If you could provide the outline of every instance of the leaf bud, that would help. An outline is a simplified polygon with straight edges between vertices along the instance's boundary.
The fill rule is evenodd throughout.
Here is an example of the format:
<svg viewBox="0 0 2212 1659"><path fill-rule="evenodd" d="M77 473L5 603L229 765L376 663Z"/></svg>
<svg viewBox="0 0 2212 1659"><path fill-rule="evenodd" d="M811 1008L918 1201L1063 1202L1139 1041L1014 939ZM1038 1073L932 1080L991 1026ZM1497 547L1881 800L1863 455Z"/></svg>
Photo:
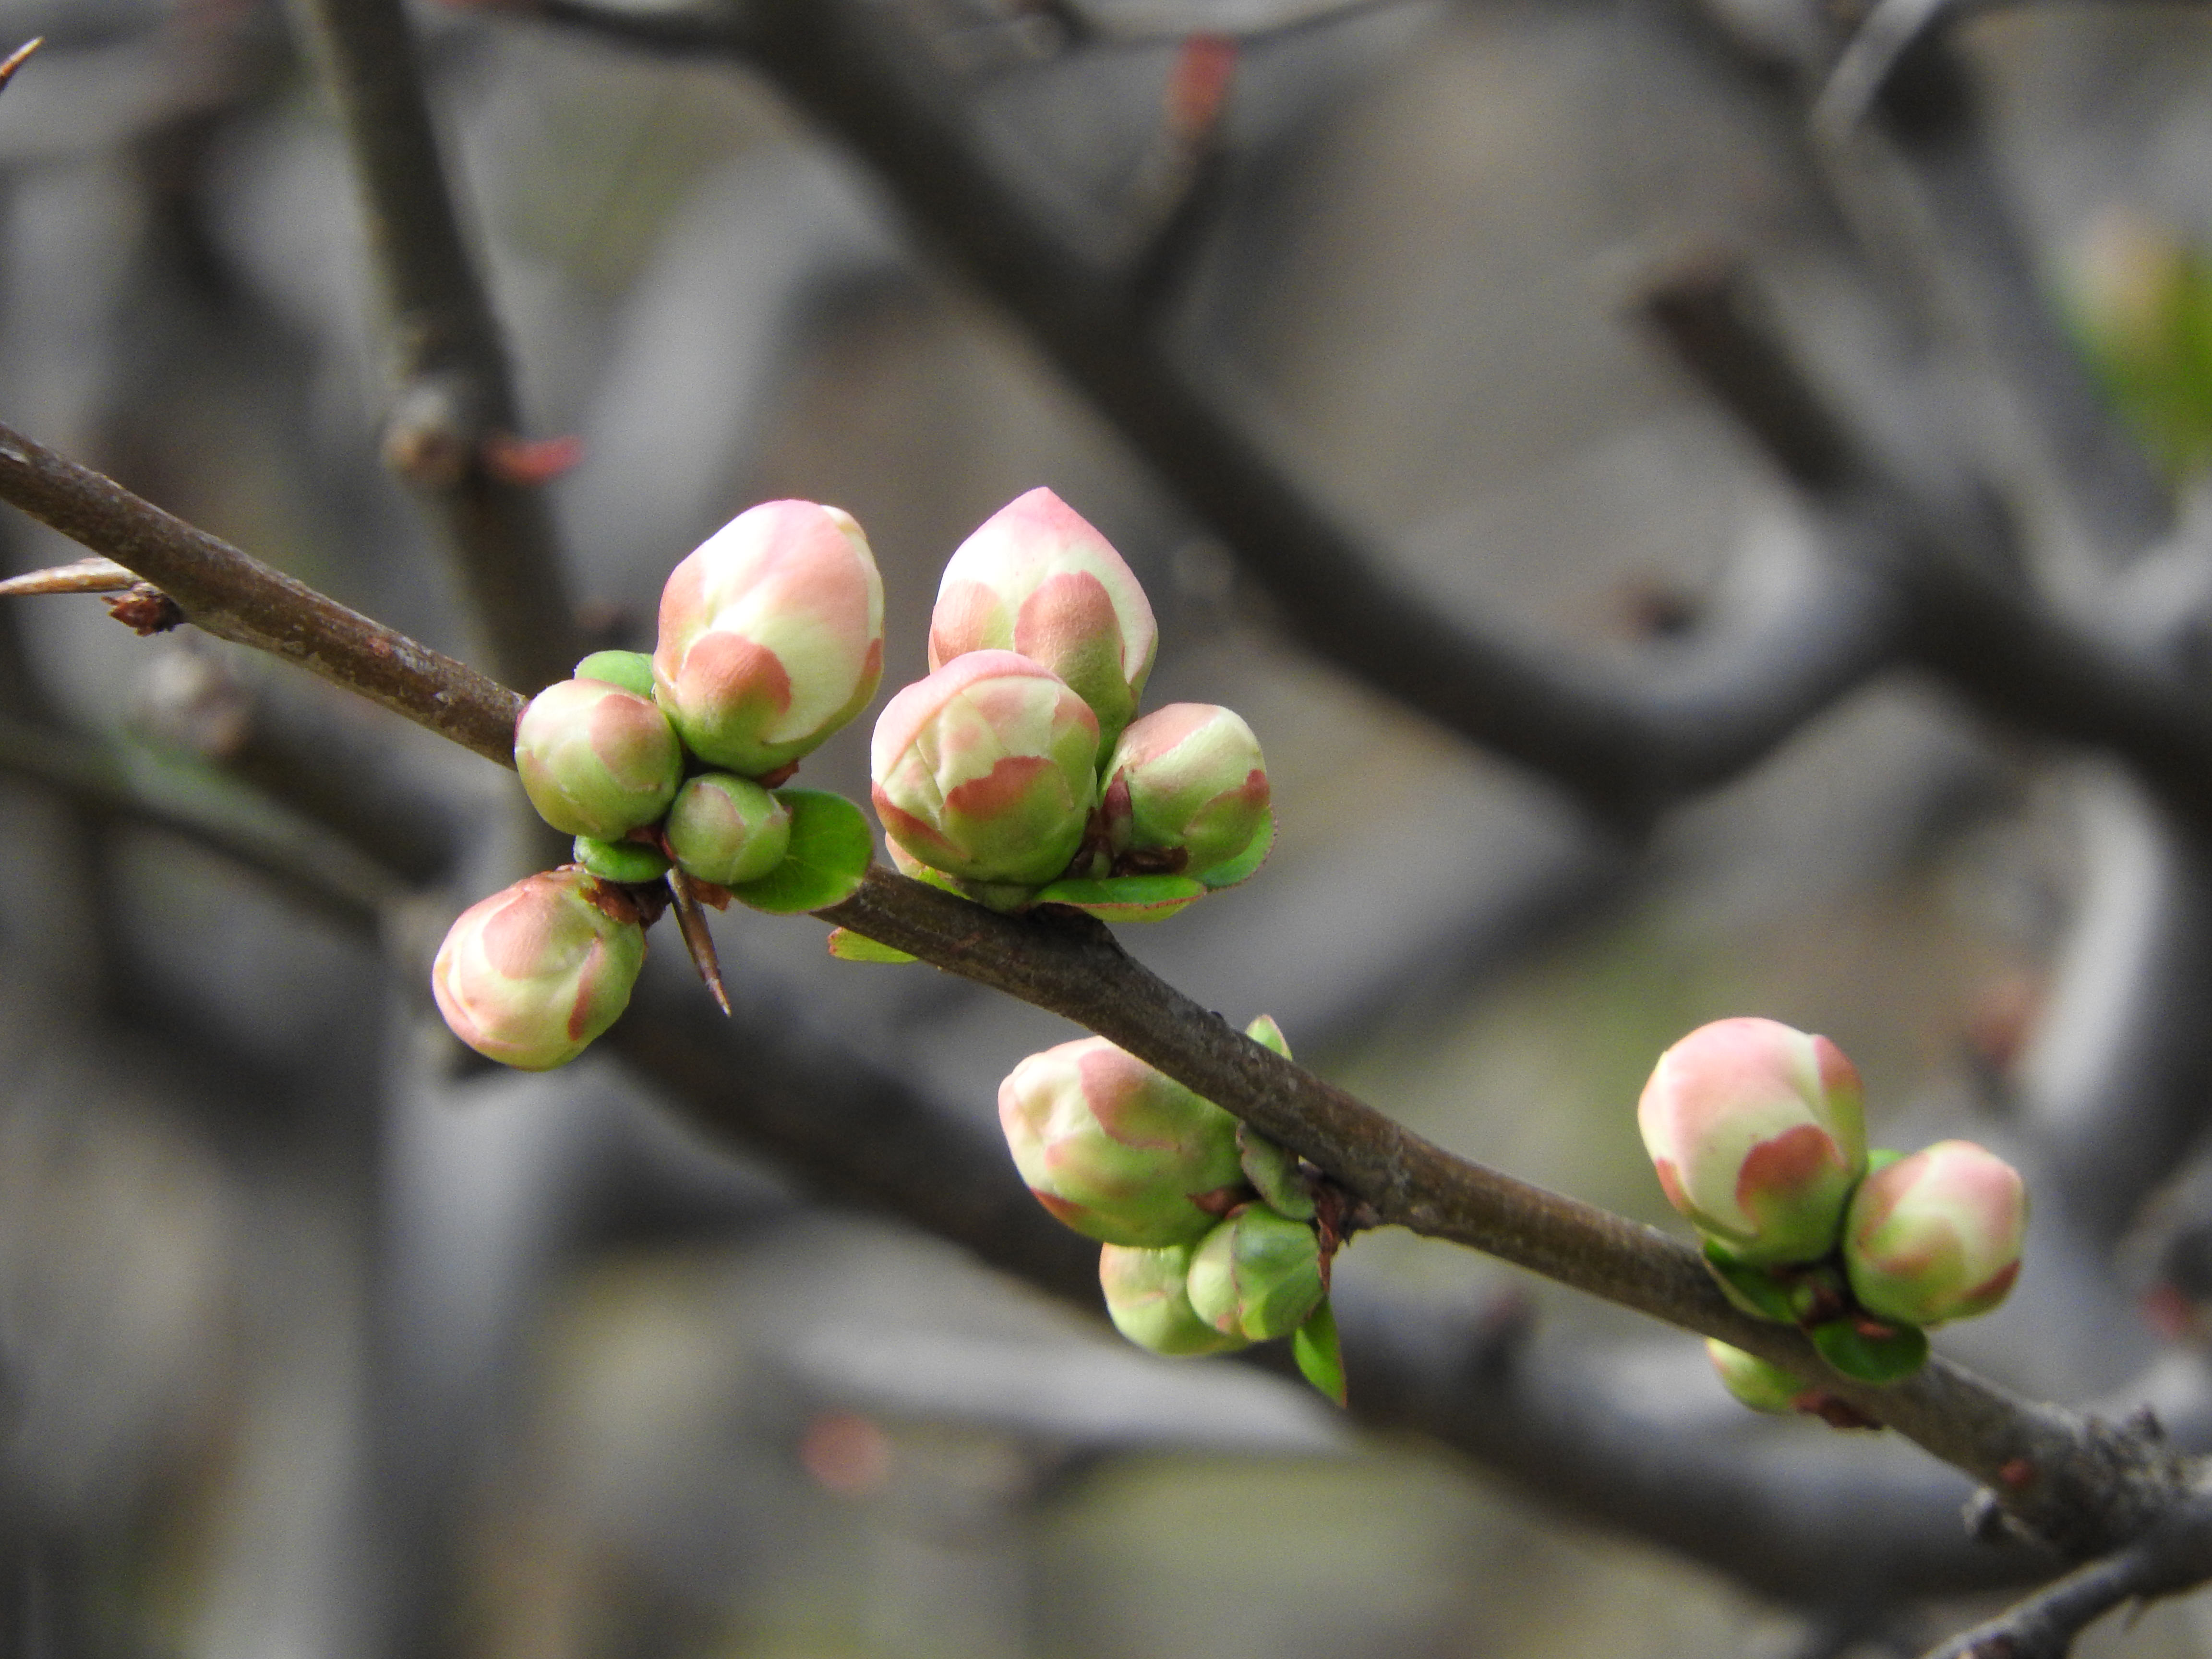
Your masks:
<svg viewBox="0 0 2212 1659"><path fill-rule="evenodd" d="M1051 672L1016 653L992 650L963 655L893 696L878 720L872 746L872 799L887 836L920 862L955 877L981 883L1044 884L1064 872L1082 841L1096 798L1097 721L1088 706Z"/></svg>
<svg viewBox="0 0 2212 1659"><path fill-rule="evenodd" d="M514 750L518 772L532 804L548 823L565 834L619 841L629 830L657 821L674 797L683 769L682 749L667 720L652 701L599 679L570 679L547 687L528 703L518 723Z"/></svg>
<svg viewBox="0 0 2212 1659"><path fill-rule="evenodd" d="M1669 1202L1694 1223L1718 1252L1741 1263L1769 1265L1817 1260L1833 1246L1853 1184L1867 1168L1860 1081L1850 1062L1831 1042L1765 1018L1739 1018L1713 1022L1693 1031L1663 1054L1640 1097L1638 1119L1643 1139Z"/></svg>
<svg viewBox="0 0 2212 1659"><path fill-rule="evenodd" d="M471 906L455 921L434 958L431 983L438 1008L456 1036L485 1056L523 1070L547 1070L570 1061L611 1024L626 1006L646 952L645 932L623 896L580 868L571 866L533 875Z"/></svg>
<svg viewBox="0 0 2212 1659"><path fill-rule="evenodd" d="M776 772L806 755L866 706L881 678L884 593L875 562L859 524L841 509L795 500L756 505L729 522L678 565L663 589L653 665L656 696L687 746L709 764L753 778Z"/></svg>
<svg viewBox="0 0 2212 1659"><path fill-rule="evenodd" d="M1152 1248L1107 1244L1101 1247L1100 1279L1108 1310L1117 1329L1132 1342L1158 1353L1177 1356L1218 1353L1247 1346L1243 1338L1220 1331L1200 1318L1191 1305L1186 1283L1192 1255L1188 1243Z"/></svg>
<svg viewBox="0 0 2212 1659"><path fill-rule="evenodd" d="M1211 1227L1243 1185L1235 1117L1100 1036L1057 1045L1023 1060L1001 1084L999 1116L1017 1168L1040 1202L1066 1225L1107 1243L1152 1247L1193 1241Z"/></svg>
<svg viewBox="0 0 2212 1659"><path fill-rule="evenodd" d="M709 772L690 778L678 793L662 827L669 851L686 874L709 882L732 887L765 876L783 860L791 841L790 809L758 782L731 774Z"/></svg>
<svg viewBox="0 0 2212 1659"><path fill-rule="evenodd" d="M572 848L574 861L593 875L619 884L634 884L659 881L669 869L671 860L655 847L635 840L609 842L580 836L574 838Z"/></svg>
<svg viewBox="0 0 2212 1659"><path fill-rule="evenodd" d="M1191 1304L1199 1316L1221 1332L1257 1340L1290 1335L1311 1315L1325 1294L1317 1236L1310 1225L1280 1215L1262 1203L1253 1203L1238 1209L1207 1233L1194 1248L1187 1285Z"/></svg>
<svg viewBox="0 0 2212 1659"><path fill-rule="evenodd" d="M1862 1183L1850 1205L1844 1240L1844 1262L1855 1295L1866 1310L1882 1318L1923 1327L1984 1313L2002 1303L2017 1278L2029 1208L2024 1183L2014 1168L1972 1142L1943 1140L1875 1171Z"/></svg>
<svg viewBox="0 0 2212 1659"><path fill-rule="evenodd" d="M1809 1386L1803 1379L1759 1357L1717 1340L1708 1340L1705 1345L1710 1359L1724 1386L1738 1401L1756 1412L1786 1414L1796 1409L1795 1401L1807 1393Z"/></svg>
<svg viewBox="0 0 2212 1659"><path fill-rule="evenodd" d="M1183 871L1195 876L1244 852L1267 818L1271 793L1260 745L1247 723L1231 710L1214 705L1176 702L1137 720L1121 736L1106 770L1115 816L1127 820L1111 826L1117 850L1182 849L1187 855Z"/></svg>

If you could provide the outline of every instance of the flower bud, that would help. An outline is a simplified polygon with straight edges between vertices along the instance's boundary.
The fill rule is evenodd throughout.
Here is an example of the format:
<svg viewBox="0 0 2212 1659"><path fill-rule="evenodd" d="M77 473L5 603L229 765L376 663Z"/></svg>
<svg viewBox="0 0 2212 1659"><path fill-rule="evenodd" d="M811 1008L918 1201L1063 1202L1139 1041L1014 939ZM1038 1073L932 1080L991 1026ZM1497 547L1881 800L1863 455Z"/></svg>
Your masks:
<svg viewBox="0 0 2212 1659"><path fill-rule="evenodd" d="M1851 1203L1844 1234L1844 1261L1855 1295L1867 1311L1883 1318L1924 1327L1986 1312L2004 1300L2017 1276L2027 1218L2027 1199L2022 1178L2010 1165L1975 1144L1954 1139L1937 1143L1874 1172L1862 1183Z"/></svg>
<svg viewBox="0 0 2212 1659"><path fill-rule="evenodd" d="M612 1023L626 1006L646 951L644 930L619 895L574 866L529 877L464 911L450 929L434 960L431 983L438 1008L457 1036L485 1056L524 1070L548 1070L574 1059Z"/></svg>
<svg viewBox="0 0 2212 1659"><path fill-rule="evenodd" d="M1823 1256L1835 1242L1853 1183L1867 1168L1859 1079L1850 1062L1832 1042L1767 1019L1742 1017L1715 1022L1692 1032L1662 1054L1643 1092L1638 1112L1643 1138L1669 1201L1697 1225L1716 1248L1736 1261L1758 1266L1809 1261Z"/></svg>
<svg viewBox="0 0 2212 1659"><path fill-rule="evenodd" d="M616 649L592 652L576 664L572 677L578 679L604 681L647 698L653 695L652 658L648 653Z"/></svg>
<svg viewBox="0 0 2212 1659"><path fill-rule="evenodd" d="M1088 707L1048 669L1009 651L982 651L963 655L893 696L878 720L872 745L872 799L887 836L921 863L956 877L980 882L1044 884L1063 873L1082 840L1096 797L1097 721Z"/></svg>
<svg viewBox="0 0 2212 1659"><path fill-rule="evenodd" d="M1067 1226L1107 1243L1153 1247L1192 1241L1213 1225L1221 1208L1202 1207L1202 1199L1222 1207L1243 1182L1234 1117L1100 1036L1064 1043L1023 1060L1003 1082L998 1096L1000 1121L1018 1170L1041 1203Z"/></svg>
<svg viewBox="0 0 2212 1659"><path fill-rule="evenodd" d="M1112 826L1117 850L1185 849L1184 872L1198 874L1242 853L1258 832L1269 809L1270 790L1260 747L1247 722L1224 707L1176 702L1142 717L1125 731L1105 771L1116 817L1122 812L1121 789L1126 788L1127 823Z"/></svg>
<svg viewBox="0 0 2212 1659"><path fill-rule="evenodd" d="M1713 1366L1729 1393L1752 1410L1771 1413L1788 1413L1795 1410L1795 1401L1808 1392L1808 1385L1803 1379L1753 1354L1715 1340L1708 1340L1705 1346Z"/></svg>
<svg viewBox="0 0 2212 1659"><path fill-rule="evenodd" d="M678 565L663 589L653 668L657 698L690 750L710 763L750 777L769 774L804 757L866 707L881 678L884 597L878 569L860 526L841 509L795 500L757 505L732 520Z"/></svg>
<svg viewBox="0 0 2212 1659"><path fill-rule="evenodd" d="M669 722L652 701L601 680L571 679L546 687L526 708L517 726L514 757L525 790L541 817L558 831L606 841L619 840L631 829L658 820L674 797L684 768L681 748Z"/></svg>
<svg viewBox="0 0 2212 1659"><path fill-rule="evenodd" d="M1243 1207L1208 1232L1194 1250L1187 1285L1191 1304L1200 1317L1221 1332L1257 1340L1290 1335L1305 1321L1323 1297L1318 1239L1311 1225L1281 1216L1261 1203Z"/></svg>
<svg viewBox="0 0 2212 1659"><path fill-rule="evenodd" d="M754 880L773 871L787 854L791 834L790 809L757 782L726 773L705 773L688 780L678 793L662 828L667 847L681 868L691 877L727 886Z"/></svg>
<svg viewBox="0 0 2212 1659"><path fill-rule="evenodd" d="M668 871L671 860L654 846L632 840L610 842L579 836L572 842L573 861L591 873L609 881L629 885L659 881Z"/></svg>
<svg viewBox="0 0 2212 1659"><path fill-rule="evenodd" d="M1050 490L1039 487L999 511L965 541L946 564L932 620L928 659L933 671L969 652L1014 650L1057 673L1092 708L1106 745L1133 717L1157 647L1156 620L1140 584L1108 540Z"/></svg>
<svg viewBox="0 0 2212 1659"><path fill-rule="evenodd" d="M1100 1278L1109 1316L1122 1334L1136 1345L1165 1355L1200 1355L1225 1352L1246 1346L1244 1339L1216 1329L1198 1316L1189 1301L1186 1282L1192 1254L1191 1246L1179 1243L1154 1249L1106 1244L1101 1249Z"/></svg>

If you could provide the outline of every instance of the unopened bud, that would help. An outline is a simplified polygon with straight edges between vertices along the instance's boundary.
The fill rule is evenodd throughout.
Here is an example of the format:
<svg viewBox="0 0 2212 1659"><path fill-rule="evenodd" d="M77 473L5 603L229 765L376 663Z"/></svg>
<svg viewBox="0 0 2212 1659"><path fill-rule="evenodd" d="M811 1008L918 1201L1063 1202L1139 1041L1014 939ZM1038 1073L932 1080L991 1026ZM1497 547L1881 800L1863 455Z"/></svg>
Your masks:
<svg viewBox="0 0 2212 1659"><path fill-rule="evenodd" d="M1018 1170L1041 1203L1066 1225L1108 1243L1154 1247L1194 1240L1211 1227L1243 1185L1234 1117L1104 1039L1096 1036L1061 1044L1023 1060L1003 1082L998 1097L1000 1121Z"/></svg>
<svg viewBox="0 0 2212 1659"><path fill-rule="evenodd" d="M578 679L604 681L642 696L651 697L653 694L652 658L647 653L609 649L592 653L576 664L572 676Z"/></svg>
<svg viewBox="0 0 2212 1659"><path fill-rule="evenodd" d="M783 860L790 842L791 814L788 807L759 783L726 773L705 773L690 779L681 788L662 828L667 847L679 866L688 875L723 885L733 885L764 877Z"/></svg>
<svg viewBox="0 0 2212 1659"><path fill-rule="evenodd" d="M1219 1331L1257 1341L1291 1334L1305 1321L1324 1296L1317 1237L1311 1225L1280 1215L1260 1202L1241 1208L1206 1235L1194 1249L1187 1287L1197 1315Z"/></svg>
<svg viewBox="0 0 2212 1659"><path fill-rule="evenodd" d="M1218 1330L1198 1316L1190 1302L1186 1284L1193 1249L1186 1243L1150 1249L1106 1244L1101 1250L1100 1279L1109 1314L1121 1334L1136 1345L1162 1354L1181 1356L1222 1352L1246 1346L1244 1339Z"/></svg>
<svg viewBox="0 0 2212 1659"><path fill-rule="evenodd" d="M1795 1401L1806 1394L1808 1386L1803 1379L1759 1357L1716 1340L1708 1340L1705 1346L1713 1366L1729 1393L1752 1410L1771 1413L1788 1413L1795 1410Z"/></svg>
<svg viewBox="0 0 2212 1659"><path fill-rule="evenodd" d="M572 679L547 687L526 708L517 726L514 757L526 793L544 821L563 833L611 841L659 818L674 797L684 768L681 748L666 719L653 702L601 680Z"/></svg>
<svg viewBox="0 0 2212 1659"><path fill-rule="evenodd" d="M1938 1143L1873 1172L1861 1185L1850 1205L1844 1236L1844 1260L1854 1292L1865 1310L1881 1317L1925 1327L1986 1312L2004 1300L2017 1277L2029 1209L2024 1183L2014 1168L1975 1144L1954 1139Z"/></svg>
<svg viewBox="0 0 2212 1659"><path fill-rule="evenodd" d="M757 505L732 520L678 565L663 591L653 663L657 698L690 749L711 764L748 776L763 776L804 757L866 707L881 678L884 598L878 568L859 524L842 510L806 501L779 501Z"/></svg>
<svg viewBox="0 0 2212 1659"><path fill-rule="evenodd" d="M1816 1260L1833 1246L1853 1185L1866 1167L1860 1081L1850 1062L1829 1040L1764 1018L1741 1018L1714 1022L1690 1034L1663 1054L1644 1091L1638 1112L1642 1135L1668 1199L1721 1251L1740 1263L1767 1265Z"/></svg>
<svg viewBox="0 0 2212 1659"><path fill-rule="evenodd" d="M574 1059L616 1019L626 1006L646 952L645 933L623 900L581 868L565 866L527 878L464 911L450 929L434 960L431 983L439 1009L456 1036L488 1057L524 1070L548 1070Z"/></svg>
<svg viewBox="0 0 2212 1659"><path fill-rule="evenodd" d="M1123 734L1105 771L1117 816L1122 809L1121 789L1126 789L1127 827L1113 825L1116 850L1183 849L1186 872L1196 875L1243 853L1260 830L1269 809L1270 790L1261 749L1248 724L1231 710L1213 705L1180 703L1166 706L1135 721Z"/></svg>

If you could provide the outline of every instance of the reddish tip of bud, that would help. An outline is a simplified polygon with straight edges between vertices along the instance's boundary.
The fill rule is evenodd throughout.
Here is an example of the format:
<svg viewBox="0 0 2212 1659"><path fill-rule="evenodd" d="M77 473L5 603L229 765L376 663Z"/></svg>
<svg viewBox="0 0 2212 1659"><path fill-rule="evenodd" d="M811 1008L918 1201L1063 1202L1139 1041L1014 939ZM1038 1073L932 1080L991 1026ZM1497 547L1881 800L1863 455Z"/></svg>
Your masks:
<svg viewBox="0 0 2212 1659"><path fill-rule="evenodd" d="M521 487L543 484L574 469L584 457L582 439L573 434L532 441L510 433L494 432L483 440L479 454L486 471L496 480Z"/></svg>
<svg viewBox="0 0 2212 1659"><path fill-rule="evenodd" d="M1996 1473L2001 1484L2014 1491L2023 1488L2034 1479L2036 1472L2033 1463L2027 1457L2015 1457L2004 1462Z"/></svg>

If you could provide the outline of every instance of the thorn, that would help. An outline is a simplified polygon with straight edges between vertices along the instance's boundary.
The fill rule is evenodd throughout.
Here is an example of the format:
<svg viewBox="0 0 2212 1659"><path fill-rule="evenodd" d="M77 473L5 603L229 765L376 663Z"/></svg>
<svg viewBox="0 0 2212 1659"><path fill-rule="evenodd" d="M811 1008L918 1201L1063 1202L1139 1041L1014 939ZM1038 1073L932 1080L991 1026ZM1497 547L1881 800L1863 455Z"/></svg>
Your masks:
<svg viewBox="0 0 2212 1659"><path fill-rule="evenodd" d="M580 462L585 450L581 439L573 434L532 441L507 432L495 432L484 438L479 452L485 471L501 482L518 486L542 485L568 472Z"/></svg>
<svg viewBox="0 0 2212 1659"><path fill-rule="evenodd" d="M696 970L726 1018L733 1012L720 973L718 958L703 910L693 891L690 881L680 870L672 867L666 874L666 882L672 896L680 933Z"/></svg>
<svg viewBox="0 0 2212 1659"><path fill-rule="evenodd" d="M0 580L0 597L88 592L112 592L125 591L138 584L140 578L125 567L106 557L94 557Z"/></svg>
<svg viewBox="0 0 2212 1659"><path fill-rule="evenodd" d="M0 61L0 89L3 89L15 75L43 44L43 35L31 39Z"/></svg>

